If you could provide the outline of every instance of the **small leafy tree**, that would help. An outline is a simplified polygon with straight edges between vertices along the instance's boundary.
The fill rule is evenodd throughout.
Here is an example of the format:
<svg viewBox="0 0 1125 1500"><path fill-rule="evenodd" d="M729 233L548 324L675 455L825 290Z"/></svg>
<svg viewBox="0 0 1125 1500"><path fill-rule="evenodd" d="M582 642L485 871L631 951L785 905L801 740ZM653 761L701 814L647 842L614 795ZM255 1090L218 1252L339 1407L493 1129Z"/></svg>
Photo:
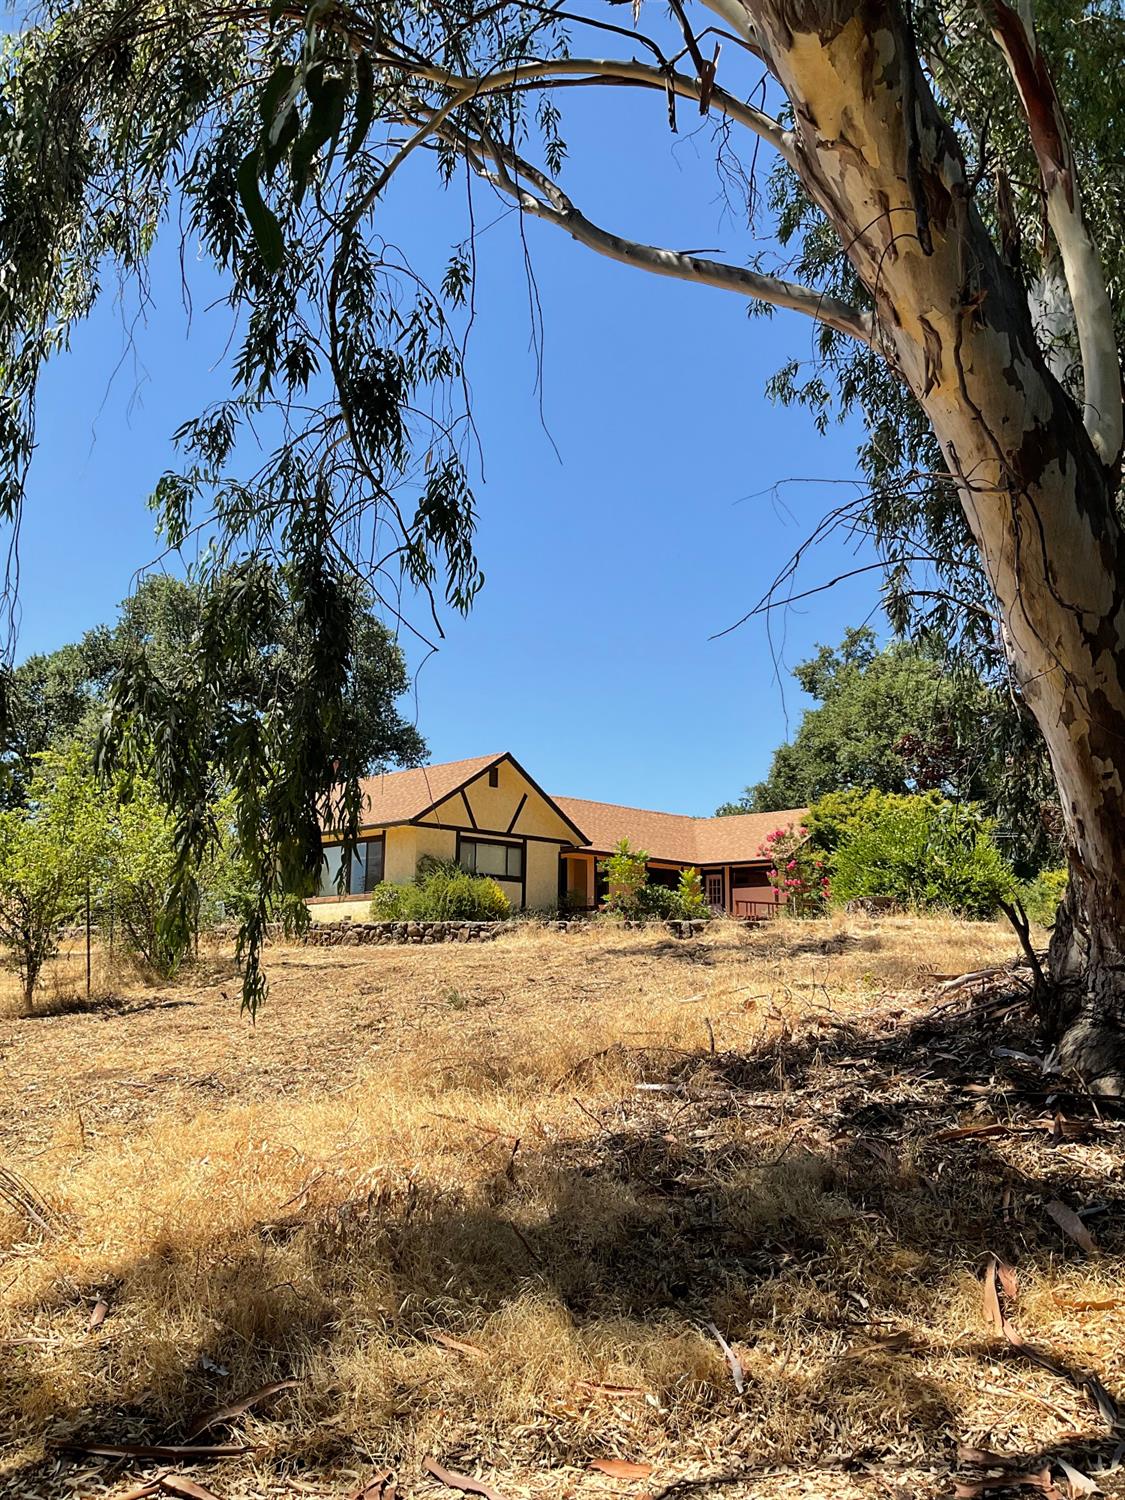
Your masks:
<svg viewBox="0 0 1125 1500"><path fill-rule="evenodd" d="M128 947L139 956L162 978L169 978L178 970L190 946L190 928L185 924L169 925L164 918L174 873L175 855L171 821L149 789L138 785L131 796L116 809L114 847L109 896Z"/></svg>
<svg viewBox="0 0 1125 1500"><path fill-rule="evenodd" d="M44 963L56 953L62 928L77 918L103 862L105 826L93 783L74 751L41 763L29 784L27 806L0 812L0 939L6 947L6 962L18 973L25 1010L33 1009L34 994Z"/></svg>
<svg viewBox="0 0 1125 1500"><path fill-rule="evenodd" d="M60 930L76 914L81 896L69 870L69 851L61 829L42 820L13 810L0 813L0 938L7 947L7 962L19 976L24 1008L30 1012L42 965L57 952Z"/></svg>
<svg viewBox="0 0 1125 1500"><path fill-rule="evenodd" d="M790 824L769 834L759 849L760 854L771 859L772 865L768 875L771 884L792 915L804 917L824 914L829 896L829 880L825 861L809 842L809 828Z"/></svg>
<svg viewBox="0 0 1125 1500"><path fill-rule="evenodd" d="M231 913L237 917L257 900L252 874L238 852L230 794L205 807L202 815L213 821L219 833L206 860L190 869L185 891L176 883L185 877L177 856L174 821L151 783L138 779L97 787L103 802L107 833L99 904L103 918L112 912L115 927L123 933L126 945L160 978L172 978L187 957L200 930Z"/></svg>

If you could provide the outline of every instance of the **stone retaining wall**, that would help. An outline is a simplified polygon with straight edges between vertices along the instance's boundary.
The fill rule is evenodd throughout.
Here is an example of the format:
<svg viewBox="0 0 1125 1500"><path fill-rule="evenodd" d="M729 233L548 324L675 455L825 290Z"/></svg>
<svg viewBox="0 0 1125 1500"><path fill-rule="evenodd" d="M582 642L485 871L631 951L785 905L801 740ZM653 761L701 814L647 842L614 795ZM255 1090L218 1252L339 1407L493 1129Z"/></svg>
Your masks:
<svg viewBox="0 0 1125 1500"><path fill-rule="evenodd" d="M522 924L515 921L403 921L355 922L349 918L337 922L312 925L301 941L308 946L347 946L414 943L491 942L505 931L517 931ZM644 930L663 929L676 938L699 937L709 924L703 920L651 920L625 920L615 925L624 930ZM544 930L568 933L594 930L590 918L546 918L539 924ZM205 937L233 940L237 934L237 924L227 922L208 930ZM60 935L65 942L85 938L83 926L64 929ZM283 938L280 924L269 924L267 936L275 940ZM102 936L95 924L91 931L96 938Z"/></svg>
<svg viewBox="0 0 1125 1500"><path fill-rule="evenodd" d="M486 942L495 939L507 924L500 922L462 921L403 921L357 922L344 920L311 926L302 939L307 946L371 945L416 943L425 944L456 942Z"/></svg>
<svg viewBox="0 0 1125 1500"><path fill-rule="evenodd" d="M647 930L662 929L674 936L683 938L699 936L704 932L709 924L706 919L680 920L653 918L649 919L626 919L615 925L624 930ZM546 929L566 932L591 930L590 919L570 918L568 919L548 920L543 924Z"/></svg>
<svg viewBox="0 0 1125 1500"><path fill-rule="evenodd" d="M491 942L505 931L518 931L519 923L472 921L403 921L357 922L346 919L338 922L313 925L302 939L307 946L349 946L416 943ZM708 924L704 921L626 921L620 925L626 930L660 928L679 938L699 937ZM542 925L546 929L565 933L591 930L589 919L570 919L546 920Z"/></svg>

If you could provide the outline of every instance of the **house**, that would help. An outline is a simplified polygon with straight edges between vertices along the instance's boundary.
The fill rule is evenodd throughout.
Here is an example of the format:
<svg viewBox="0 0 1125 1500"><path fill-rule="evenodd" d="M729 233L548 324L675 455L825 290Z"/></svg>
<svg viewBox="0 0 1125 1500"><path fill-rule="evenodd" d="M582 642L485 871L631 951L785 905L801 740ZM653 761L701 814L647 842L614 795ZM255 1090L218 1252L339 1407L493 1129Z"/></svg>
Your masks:
<svg viewBox="0 0 1125 1500"><path fill-rule="evenodd" d="M339 838L326 833L320 894L309 903L314 920L364 919L371 892L380 881L409 882L424 855L455 860L468 870L497 879L515 909L594 909L605 897L605 881L597 866L622 838L648 852L650 880L675 885L683 868L699 869L710 905L735 916L768 915L778 899L768 880L769 861L759 851L772 830L801 822L808 810L698 818L547 794L509 753L379 774L363 780L360 840L348 871L347 896L337 891L342 852Z"/></svg>

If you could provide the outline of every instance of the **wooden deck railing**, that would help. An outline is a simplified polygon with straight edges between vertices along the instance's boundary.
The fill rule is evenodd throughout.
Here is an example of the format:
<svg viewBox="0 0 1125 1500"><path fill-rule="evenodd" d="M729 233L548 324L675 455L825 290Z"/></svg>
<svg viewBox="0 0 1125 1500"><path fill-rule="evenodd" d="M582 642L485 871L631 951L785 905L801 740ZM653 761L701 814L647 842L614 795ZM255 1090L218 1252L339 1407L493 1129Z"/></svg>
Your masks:
<svg viewBox="0 0 1125 1500"><path fill-rule="evenodd" d="M734 915L739 918L755 921L771 920L777 917L781 909L781 904L772 900L757 900L736 898L734 902Z"/></svg>

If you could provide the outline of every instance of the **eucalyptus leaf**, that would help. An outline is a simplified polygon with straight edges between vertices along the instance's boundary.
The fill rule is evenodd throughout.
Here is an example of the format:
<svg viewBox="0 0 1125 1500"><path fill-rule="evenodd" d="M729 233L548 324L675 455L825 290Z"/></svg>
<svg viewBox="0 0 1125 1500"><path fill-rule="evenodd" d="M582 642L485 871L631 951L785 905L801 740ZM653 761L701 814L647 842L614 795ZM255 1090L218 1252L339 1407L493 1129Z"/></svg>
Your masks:
<svg viewBox="0 0 1125 1500"><path fill-rule="evenodd" d="M327 145L329 161L324 165L326 170L336 146L343 123L347 96L347 86L343 77L335 73L327 74L321 64L309 70L305 85L311 106L308 119L293 148L292 165L296 204L300 205L307 187L312 163L319 151Z"/></svg>
<svg viewBox="0 0 1125 1500"><path fill-rule="evenodd" d="M263 261L270 271L279 271L284 259L284 239L280 223L262 197L259 184L259 153L256 148L245 157L238 171L237 180L239 194Z"/></svg>
<svg viewBox="0 0 1125 1500"><path fill-rule="evenodd" d="M365 52L360 53L356 61L356 85L353 126L349 138L346 157L349 162L364 143L373 122L375 109L374 76L370 60Z"/></svg>

